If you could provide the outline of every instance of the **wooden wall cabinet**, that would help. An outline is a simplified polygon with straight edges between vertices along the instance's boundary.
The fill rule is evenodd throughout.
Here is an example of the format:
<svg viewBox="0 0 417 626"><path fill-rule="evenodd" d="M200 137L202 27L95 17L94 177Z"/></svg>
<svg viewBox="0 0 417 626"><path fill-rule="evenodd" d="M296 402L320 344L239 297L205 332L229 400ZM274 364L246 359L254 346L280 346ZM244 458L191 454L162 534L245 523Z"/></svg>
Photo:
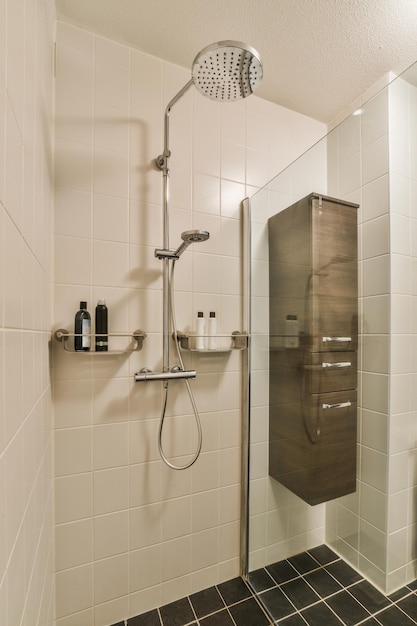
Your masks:
<svg viewBox="0 0 417 626"><path fill-rule="evenodd" d="M358 293L357 288L357 205L317 194L312 194L269 219L270 354L269 407L269 474L313 506L356 490L357 384Z"/></svg>

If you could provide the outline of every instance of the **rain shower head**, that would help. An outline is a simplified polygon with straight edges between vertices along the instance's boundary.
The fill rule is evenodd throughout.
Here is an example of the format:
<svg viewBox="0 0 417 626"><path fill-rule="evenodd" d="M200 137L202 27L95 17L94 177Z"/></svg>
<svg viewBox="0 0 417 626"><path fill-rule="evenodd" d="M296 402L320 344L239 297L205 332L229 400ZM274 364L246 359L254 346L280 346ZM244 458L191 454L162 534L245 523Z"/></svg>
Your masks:
<svg viewBox="0 0 417 626"><path fill-rule="evenodd" d="M191 231L186 231L181 234L181 239L182 237L183 242L178 248L175 252L175 256L179 257L186 249L190 244L197 242L201 242L206 241L209 237L209 232L202 230L189 230Z"/></svg>
<svg viewBox="0 0 417 626"><path fill-rule="evenodd" d="M222 102L233 101L250 96L261 82L263 75L262 63L258 52L247 44L237 41L226 40L209 45L199 52L194 60L191 73L192 77L184 86L171 100L165 109L164 126L164 150L155 160L157 167L164 171L166 183L168 179L168 160L171 155L169 144L169 117L172 107L186 92L193 84L199 92L210 99ZM166 197L163 202L167 203Z"/></svg>
<svg viewBox="0 0 417 626"><path fill-rule="evenodd" d="M194 60L192 70L192 79L196 88L205 96L211 99L221 101L234 101L249 96L258 86L262 79L263 73L261 60L257 50L242 42L225 40L209 45L198 54Z"/></svg>

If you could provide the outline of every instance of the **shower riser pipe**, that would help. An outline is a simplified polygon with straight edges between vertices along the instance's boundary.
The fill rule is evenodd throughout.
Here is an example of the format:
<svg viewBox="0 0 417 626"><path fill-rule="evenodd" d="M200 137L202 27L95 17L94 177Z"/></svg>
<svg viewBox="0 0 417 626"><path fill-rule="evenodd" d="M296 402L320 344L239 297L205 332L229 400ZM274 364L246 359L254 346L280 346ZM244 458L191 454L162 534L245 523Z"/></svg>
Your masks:
<svg viewBox="0 0 417 626"><path fill-rule="evenodd" d="M163 171L163 243L165 251L169 251L169 216L168 212L169 190L169 159L170 155L169 142L169 117L172 107L185 93L193 83L192 78L172 99L168 104L165 110L164 123L164 149L163 154L158 156L156 160L156 165ZM170 352L169 348L170 334L169 330L170 318L169 287L169 257L163 258L163 372L169 372L169 356ZM165 380L164 385L168 384Z"/></svg>

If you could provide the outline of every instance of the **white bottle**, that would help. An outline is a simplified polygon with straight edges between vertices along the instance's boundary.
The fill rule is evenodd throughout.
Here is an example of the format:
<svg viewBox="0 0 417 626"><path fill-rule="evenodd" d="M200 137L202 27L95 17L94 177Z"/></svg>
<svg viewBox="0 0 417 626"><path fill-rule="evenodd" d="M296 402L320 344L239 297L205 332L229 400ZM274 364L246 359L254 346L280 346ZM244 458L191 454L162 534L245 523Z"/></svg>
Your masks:
<svg viewBox="0 0 417 626"><path fill-rule="evenodd" d="M216 315L213 311L209 313L208 330L208 348L211 350L215 350L217 347L217 330Z"/></svg>
<svg viewBox="0 0 417 626"><path fill-rule="evenodd" d="M196 335L196 341L195 346L197 350L205 350L205 321L203 312L199 311L197 314Z"/></svg>

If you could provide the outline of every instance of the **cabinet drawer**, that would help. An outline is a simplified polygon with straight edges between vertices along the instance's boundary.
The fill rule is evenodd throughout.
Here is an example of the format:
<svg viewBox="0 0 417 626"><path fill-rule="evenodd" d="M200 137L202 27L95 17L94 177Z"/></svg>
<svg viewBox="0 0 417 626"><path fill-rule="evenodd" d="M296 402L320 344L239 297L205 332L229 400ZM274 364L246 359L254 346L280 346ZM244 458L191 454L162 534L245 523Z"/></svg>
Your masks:
<svg viewBox="0 0 417 626"><path fill-rule="evenodd" d="M344 460L355 458L356 452L357 430L357 394L355 390L341 392L315 395L310 397L309 426L309 437L313 444L311 448L311 462L312 466L329 465Z"/></svg>
<svg viewBox="0 0 417 626"><path fill-rule="evenodd" d="M357 388L357 353L354 351L344 352L332 352L310 353L308 362L304 366L309 383L307 387L310 393L316 394L349 390Z"/></svg>

